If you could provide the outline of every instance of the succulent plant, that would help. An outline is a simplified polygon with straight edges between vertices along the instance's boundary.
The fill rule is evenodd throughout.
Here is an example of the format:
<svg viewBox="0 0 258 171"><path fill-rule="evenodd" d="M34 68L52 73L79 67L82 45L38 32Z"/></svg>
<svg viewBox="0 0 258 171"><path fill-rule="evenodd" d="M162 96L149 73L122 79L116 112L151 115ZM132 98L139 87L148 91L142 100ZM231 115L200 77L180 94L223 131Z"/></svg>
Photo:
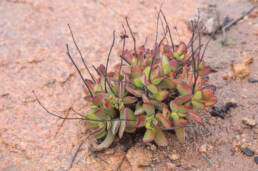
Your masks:
<svg viewBox="0 0 258 171"><path fill-rule="evenodd" d="M102 122L86 120L86 126L97 139L105 137L103 142L97 146L97 150L108 148L112 143L116 135L121 139L124 133L134 133L137 128L144 127L146 130L143 139L144 142L150 142L154 141L158 146L166 146L168 142L163 130L174 129L177 137L180 142L184 142L185 138L184 131L184 127L190 119L203 125L202 118L198 115L198 111L207 107L213 106L217 101L214 95L214 87L205 85L207 81L206 76L213 71L209 66L206 66L198 51L189 50L186 44L182 42L175 47L161 42L156 44L154 49L148 49L143 46L133 50L123 50L121 57L127 64L120 63L115 66L113 71L107 73L107 69L103 64L95 69L98 75L95 82L87 79L86 81L90 88L88 92L91 92L92 96L88 96L87 100L90 104L91 111L86 115L86 118L103 121Z"/></svg>
<svg viewBox="0 0 258 171"><path fill-rule="evenodd" d="M215 87L207 85L207 75L214 71L202 61L208 42L202 50L200 34L196 34L198 30L194 31L188 45L181 41L178 45L174 45L168 24L162 11L158 12L162 15L166 25L166 30L163 38L158 44L156 40L154 49L148 49L144 45L137 48L136 41L126 17L127 26L134 41L134 48L131 50L125 49L125 41L128 36L124 27L124 33L121 37L123 41L123 49L120 56L121 62L115 66L111 72L107 72L109 60L115 39L115 31L113 35L113 42L108 55L106 66L102 64L95 68L96 76L91 74L74 39L72 31L70 30L76 47L86 68L92 79L84 79L81 73L70 55L68 45L67 46L67 54L79 73L87 89L87 97L85 98L89 103L90 111L82 118L69 118L72 119L81 119L85 121L85 125L98 140L102 138L105 140L95 148L101 150L109 147L117 136L121 139L125 133L134 133L137 128L145 127L145 133L142 140L147 143L153 141L160 146L166 146L168 142L163 130L174 130L179 141L184 143L185 139L184 129L191 119L197 123L204 124L198 112L203 109L215 105L217 99L214 95ZM166 38L167 32L170 37L170 43L163 43ZM43 108L49 113L62 119L68 119L49 112L44 106ZM196 43L198 39L197 47L195 49Z"/></svg>

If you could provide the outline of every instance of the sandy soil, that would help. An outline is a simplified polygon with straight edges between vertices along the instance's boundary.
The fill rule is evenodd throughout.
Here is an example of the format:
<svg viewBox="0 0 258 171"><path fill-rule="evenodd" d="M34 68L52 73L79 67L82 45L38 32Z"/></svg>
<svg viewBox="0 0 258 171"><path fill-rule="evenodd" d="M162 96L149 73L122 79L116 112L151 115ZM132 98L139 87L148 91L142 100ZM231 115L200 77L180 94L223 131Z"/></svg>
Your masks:
<svg viewBox="0 0 258 171"><path fill-rule="evenodd" d="M93 155L88 148L92 140L87 138L82 122L76 121L64 121L48 115L35 101L32 93L33 89L47 108L52 111L64 116L72 116L71 107L81 112L86 112L86 103L83 99L83 88L81 80L66 56L65 51L65 43L70 44L72 54L86 78L88 76L72 43L67 24L69 22L89 66L105 62L112 39L112 31L116 30L117 40L110 64L115 64L118 60L117 53L121 46L119 39L119 34L122 30L121 23L124 23L124 17L128 16L132 27L135 32L138 45L143 44L147 36L149 46L154 39L156 12L162 2L164 11L171 27L177 26L177 30L172 30L177 42L181 40L188 40L191 33L187 30L185 22L189 19L198 7L206 4L200 0L141 1L131 0L118 1L114 0L101 1L97 0L71 0L67 1L55 0L0 0L0 7L0 112L0 170L68 170L73 156L81 142L85 141L81 150L78 154L71 170L116 170L126 154L126 159L121 166L121 170L183 170L243 170L248 171L258 170L253 158L240 153L239 146L246 147L253 149L258 156L258 126L251 129L242 124L242 118L247 117L258 121L258 98L257 83L248 83L248 77L242 80L223 80L222 77L230 68L231 63L247 57L254 57L254 62L250 66L250 77L258 79L258 41L257 37L258 31L257 16L247 17L231 28L227 33L228 38L226 47L220 44L221 37L217 34L217 40L211 42L206 55L206 61L218 71L210 76L210 83L217 86L218 105L222 105L229 101L237 102L238 107L231 110L224 120L217 118L211 117L206 113L202 114L206 122L205 127L189 128L188 142L180 145L173 134L167 133L171 144L165 148L157 148L154 144L143 145L139 140L127 153L123 152L123 144L116 143L116 146L97 155ZM216 3L222 18L226 16L233 18L238 17L242 11L249 9L253 4L246 0L220 0L208 2ZM200 153L198 148L204 144L211 146L205 153ZM170 161L172 153L181 156L175 161ZM127 45L132 48L132 43Z"/></svg>

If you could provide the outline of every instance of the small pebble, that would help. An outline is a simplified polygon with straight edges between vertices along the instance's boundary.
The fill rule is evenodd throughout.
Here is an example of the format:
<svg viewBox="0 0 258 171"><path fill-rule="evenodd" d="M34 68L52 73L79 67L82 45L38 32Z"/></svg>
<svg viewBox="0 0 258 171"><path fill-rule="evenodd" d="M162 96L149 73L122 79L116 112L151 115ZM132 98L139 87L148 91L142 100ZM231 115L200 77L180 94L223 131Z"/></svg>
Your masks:
<svg viewBox="0 0 258 171"><path fill-rule="evenodd" d="M208 151L212 150L213 147L210 145L208 144L204 144L200 146L199 151L200 152L204 152L204 153Z"/></svg>
<svg viewBox="0 0 258 171"><path fill-rule="evenodd" d="M250 119L250 118L245 117L243 118L242 119L243 124L248 125L246 126L254 127L256 125L256 121L254 119Z"/></svg>
<svg viewBox="0 0 258 171"><path fill-rule="evenodd" d="M179 159L180 159L180 155L178 154L171 154L168 156L170 160L175 161Z"/></svg>
<svg viewBox="0 0 258 171"><path fill-rule="evenodd" d="M240 148L241 152L250 157L254 155L254 151L251 150L247 148Z"/></svg>
<svg viewBox="0 0 258 171"><path fill-rule="evenodd" d="M258 157L257 155L254 159L255 163L258 164Z"/></svg>

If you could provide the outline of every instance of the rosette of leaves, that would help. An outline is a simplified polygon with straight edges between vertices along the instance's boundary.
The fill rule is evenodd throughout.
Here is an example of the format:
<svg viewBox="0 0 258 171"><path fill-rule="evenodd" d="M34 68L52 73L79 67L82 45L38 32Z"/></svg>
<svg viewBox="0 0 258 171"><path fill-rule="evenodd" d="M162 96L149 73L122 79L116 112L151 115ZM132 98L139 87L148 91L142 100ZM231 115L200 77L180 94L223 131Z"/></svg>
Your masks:
<svg viewBox="0 0 258 171"><path fill-rule="evenodd" d="M134 133L137 128L145 128L143 139L145 143L154 141L158 146L165 146L169 143L163 130L174 130L179 141L183 143L185 140L185 134L184 130L190 120L203 124L202 118L197 113L205 108L215 105L217 100L214 94L215 88L207 84L207 78L208 74L214 71L204 63L203 57L207 46L202 50L200 35L194 30L191 38L187 45L184 42L174 45L166 19L162 11L160 10L166 24L166 31L162 39L158 44L156 40L154 49L147 49L144 45L137 48L135 38L126 17L127 26L134 41L134 46L133 50L125 49L125 41L128 37L124 28L124 33L121 37L123 40L123 49L120 56L121 62L114 67L112 71L108 72L108 65L110 56L115 40L115 33L113 33L113 42L108 55L106 66L102 64L95 69L96 77L90 72L76 43L73 34L71 30L72 37L75 45L80 55L84 65L92 79L84 79L78 67L71 56L67 44L67 55L77 70L87 89L87 97L85 98L89 103L89 112L80 118L65 118L50 112L42 105L40 101L36 98L40 105L50 114L62 119L80 119L85 121L86 127L90 130L90 134L94 135L98 139L105 139L95 149L100 150L110 147L116 136L122 138L125 133ZM170 43L163 43L168 32L170 36ZM197 39L197 47L193 46L196 44Z"/></svg>
<svg viewBox="0 0 258 171"><path fill-rule="evenodd" d="M142 46L135 50L124 50L123 55L123 59L128 63L123 65L119 64L115 66L114 71L107 73L105 79L105 67L101 64L96 70L99 77L95 83L91 80L87 80L94 97L88 99L91 105L91 109L87 117L88 118L107 122L86 121L86 127L90 129L96 138L101 138L106 137L103 142L96 149L107 148L113 141L117 134L121 139L125 132L134 133L137 128L144 127L146 130L143 139L144 143L153 141L160 146L166 146L168 142L163 130L174 129L180 142L184 142L185 137L184 132L184 126L187 125L189 120L193 120L203 125L203 122L197 113L197 111L206 107L213 106L216 102L213 89L209 87L203 87L206 81L203 77L213 71L201 61L198 65L193 66L191 59L197 63L197 58L191 57L192 53L187 51L187 47L184 43L180 43L174 50L171 46L162 44L151 50ZM199 76L196 80L194 75L198 69Z"/></svg>

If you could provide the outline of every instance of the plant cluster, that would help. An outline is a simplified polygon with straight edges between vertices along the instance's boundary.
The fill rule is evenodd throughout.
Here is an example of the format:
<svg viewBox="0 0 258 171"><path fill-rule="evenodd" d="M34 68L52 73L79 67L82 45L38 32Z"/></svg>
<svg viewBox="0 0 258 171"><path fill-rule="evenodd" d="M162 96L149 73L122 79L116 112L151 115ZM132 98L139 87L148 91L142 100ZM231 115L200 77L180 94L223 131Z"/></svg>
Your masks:
<svg viewBox="0 0 258 171"><path fill-rule="evenodd" d="M107 73L107 66L101 65L95 69L99 77L92 80L86 79L89 95L87 99L90 104L90 112L85 116L91 120L86 120L86 127L90 129L92 134L98 139L105 137L104 141L96 149L103 149L110 146L117 135L122 138L124 133L134 133L137 128L145 127L146 130L143 139L144 142L150 142L154 141L158 146L165 146L169 143L163 131L164 130L174 129L179 142L184 142L185 138L184 129L190 119L203 125L202 118L198 115L198 111L207 107L213 106L217 101L214 95L214 88L206 84L208 74L213 71L209 66L206 66L203 60L203 54L200 55L202 44L194 50L194 40L195 38L194 33L188 45L182 42L177 46L165 44L161 41L152 49L148 49L143 46L130 50L123 50L121 56L121 63L116 65L113 71Z"/></svg>
<svg viewBox="0 0 258 171"><path fill-rule="evenodd" d="M185 134L184 129L188 124L190 120L203 124L202 118L198 115L199 111L207 107L214 106L217 100L214 95L215 87L207 85L207 75L213 71L210 67L206 65L203 59L208 43L202 48L199 26L191 28L198 28L193 31L190 41L187 44L181 41L178 45L174 45L170 30L163 12L160 10L157 20L157 29L161 13L166 24L166 28L163 28L164 34L163 38L157 44L158 31L156 31L156 41L153 49L148 49L144 45L137 48L134 35L126 17L126 22L135 47L131 50L125 49L125 43L128 36L124 27L124 32L121 38L123 41L123 49L120 56L121 62L114 67L113 71L108 72L108 63L115 40L115 31L113 35L113 42L109 52L108 58L105 66L102 64L94 68L98 76L95 76L90 72L77 45L69 25L68 25L75 45L87 70L92 79L84 79L81 73L70 54L69 49L67 44L67 54L71 61L75 66L87 89L87 96L85 99L90 103L90 111L85 115L78 114L83 118L64 118L50 112L42 105L38 99L39 104L50 114L63 119L79 119L84 120L86 126L97 139L104 138L103 142L96 147L96 150L101 150L109 147L117 135L121 139L125 133L134 133L137 128L145 127L145 132L143 138L143 142L150 142L154 141L158 146L166 146L168 142L163 130L174 130L179 141L184 143L185 139ZM170 44L168 42L167 36L170 40Z"/></svg>

